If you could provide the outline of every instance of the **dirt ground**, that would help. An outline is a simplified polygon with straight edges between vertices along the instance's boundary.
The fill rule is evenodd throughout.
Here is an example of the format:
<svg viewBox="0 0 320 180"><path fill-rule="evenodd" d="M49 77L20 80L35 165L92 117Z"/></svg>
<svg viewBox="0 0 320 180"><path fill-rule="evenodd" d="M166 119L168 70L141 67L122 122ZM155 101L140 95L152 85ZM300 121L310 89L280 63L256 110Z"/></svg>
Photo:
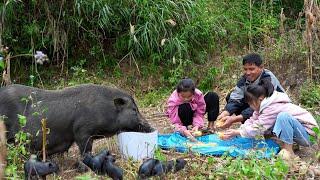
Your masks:
<svg viewBox="0 0 320 180"><path fill-rule="evenodd" d="M46 179L75 179L76 176L78 180L79 179L105 179L109 177L105 176L97 176L91 171L84 173L79 173L74 165L79 159L79 153L78 148L74 145L68 152L62 155L58 156L53 159L55 161L59 164L60 168L60 172L57 176L51 175ZM142 162L135 162L121 158L117 144L117 140L116 136L112 137L112 138L96 140L93 149L94 153L96 153L103 149L108 149L115 155L117 160L116 163L119 166L124 170L124 179L137 179L137 171ZM318 169L320 169L319 163L314 162L315 148L304 148L300 147L295 153L300 156L301 160L296 163L296 167L290 171L287 179L293 179L289 177L291 177L298 173L309 173L308 176L303 175L299 175L297 179L304 179L307 177L310 179L320 179L320 175L315 172L311 173L307 170L310 164L311 164ZM151 124L158 129L159 133L168 133L173 132L173 128L168 121L168 119L163 115L164 109L163 105L159 105L158 107L142 108L140 110ZM200 156L191 154L185 154L169 151L162 151L162 153L168 160L173 159L179 158L183 158L190 162L196 161L200 163L207 163L207 157ZM153 179L189 179L190 175L194 173L194 172L189 165L183 170L175 174L169 174L164 177L159 178L159 177ZM215 160L219 163L219 157L215 157ZM302 166L304 169L300 170Z"/></svg>

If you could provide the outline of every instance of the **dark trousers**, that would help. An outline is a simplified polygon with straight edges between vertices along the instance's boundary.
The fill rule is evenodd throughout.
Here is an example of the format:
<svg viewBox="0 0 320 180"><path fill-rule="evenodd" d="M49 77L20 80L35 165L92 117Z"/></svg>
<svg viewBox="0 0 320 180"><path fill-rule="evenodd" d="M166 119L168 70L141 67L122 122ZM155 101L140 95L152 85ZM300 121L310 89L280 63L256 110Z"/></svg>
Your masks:
<svg viewBox="0 0 320 180"><path fill-rule="evenodd" d="M244 103L242 107L233 113L236 115L240 115L242 112L244 110L250 107L249 104L245 103ZM228 95L227 93L226 102L227 103L228 103L230 99L231 91Z"/></svg>
<svg viewBox="0 0 320 180"><path fill-rule="evenodd" d="M208 121L215 121L219 113L219 98L217 94L213 92L208 92L204 97L204 98L206 105L206 111L208 114ZM186 126L192 125L194 112L191 107L189 103L186 103L179 105L178 111L178 115L183 125Z"/></svg>

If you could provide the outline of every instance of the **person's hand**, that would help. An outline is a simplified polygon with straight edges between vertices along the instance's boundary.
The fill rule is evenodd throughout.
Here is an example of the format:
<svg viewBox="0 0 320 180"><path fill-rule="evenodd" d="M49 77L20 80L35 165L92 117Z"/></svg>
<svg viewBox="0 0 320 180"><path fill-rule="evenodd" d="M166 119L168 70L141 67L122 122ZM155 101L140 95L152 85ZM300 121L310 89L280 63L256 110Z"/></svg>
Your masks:
<svg viewBox="0 0 320 180"><path fill-rule="evenodd" d="M238 135L240 135L240 131L236 129L230 129L226 131L225 130L223 137L224 140L226 140Z"/></svg>
<svg viewBox="0 0 320 180"><path fill-rule="evenodd" d="M230 116L230 113L227 111L223 111L217 118L217 120L224 118L226 116Z"/></svg>
<svg viewBox="0 0 320 180"><path fill-rule="evenodd" d="M225 129L225 128L229 128L234 122L234 120L233 116L226 116L222 118L221 119L222 122L223 120L224 124L220 126L220 128Z"/></svg>
<svg viewBox="0 0 320 180"><path fill-rule="evenodd" d="M198 126L194 126L191 131L193 132L198 131L199 127Z"/></svg>
<svg viewBox="0 0 320 180"><path fill-rule="evenodd" d="M192 134L190 130L184 130L183 133L184 136L188 137L192 136Z"/></svg>
<svg viewBox="0 0 320 180"><path fill-rule="evenodd" d="M184 130L183 132L184 136L185 136L192 141L198 141L196 139L189 130Z"/></svg>

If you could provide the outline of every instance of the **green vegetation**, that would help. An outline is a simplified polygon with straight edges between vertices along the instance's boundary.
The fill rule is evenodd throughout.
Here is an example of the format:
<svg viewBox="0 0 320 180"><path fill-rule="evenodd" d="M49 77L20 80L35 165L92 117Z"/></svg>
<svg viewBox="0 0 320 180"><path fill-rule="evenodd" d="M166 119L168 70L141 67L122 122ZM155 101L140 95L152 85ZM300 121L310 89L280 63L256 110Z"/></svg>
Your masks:
<svg viewBox="0 0 320 180"><path fill-rule="evenodd" d="M24 176L22 175L24 174L23 169L24 161L28 158L30 154L27 150L27 145L28 145L30 141L29 134L22 131L19 131L15 136L15 144L8 144L8 148L7 153L8 151L7 159L8 163L7 161L8 166L7 166L5 171L6 177L9 177L13 179L19 179ZM19 121L21 128L25 126L27 121L25 116L21 115L18 115Z"/></svg>
<svg viewBox="0 0 320 180"><path fill-rule="evenodd" d="M208 157L208 163L203 163L201 164L198 162L191 163L191 167L194 171L199 173L195 175L192 179L217 179L221 178L232 179L284 179L287 175L289 169L285 162L280 159L275 158L270 160L252 158L246 159L236 158L236 159L228 157L223 157L218 160L213 157ZM203 173L207 171L208 175Z"/></svg>
<svg viewBox="0 0 320 180"><path fill-rule="evenodd" d="M161 106L180 79L187 76L192 77L202 91L217 90L222 95L231 90L241 72L240 56L253 51L261 53L266 61L265 65L279 76L282 83L291 88L299 95L299 102L313 113L316 119L320 122L320 66L319 34L319 19L314 23L311 40L305 37L307 31L304 1L292 0L270 0L258 1L236 0L181 0L177 1L163 0L77 0L63 1L33 0L29 1L5 0L0 3L0 47L0 70L8 68L6 57L11 59L11 82L56 89L83 83L95 83L112 85L124 88L136 96L140 107ZM289 170L282 161L274 158L270 160L262 159L256 161L252 159L243 160L227 158L201 157L202 160L192 162L186 176L192 179L215 179L219 178L236 179L258 178L284 179ZM16 136L16 146L9 144L8 166L6 172L7 177L15 179L22 177L22 165L28 154L25 149L29 141L27 134L21 131ZM46 53L51 61L43 65L37 64L34 55L38 49ZM138 164L130 161L126 172L129 177L134 177ZM75 179L92 179L91 174L83 174ZM158 149L155 156L160 159L167 159ZM21 126L25 125L25 117L19 115ZM317 11L313 10L314 17L318 17ZM9 50L2 50L7 46ZM311 63L309 57L313 58Z"/></svg>
<svg viewBox="0 0 320 180"><path fill-rule="evenodd" d="M111 0L79 0L50 2L46 1L22 1L8 0L1 4L5 28L0 32L3 45L8 46L12 55L31 54L38 50L42 50L47 53L50 58L50 68L58 72L48 73L48 66L43 67L32 63L32 56L26 57L18 57L12 60L14 72L14 77L20 75L19 81L25 82L31 74L38 84L40 77L34 73L38 72L46 79L56 75L59 71L54 64L62 68L59 72L78 76L90 68L95 67L95 75L102 76L106 75L119 77L122 73L117 69L118 65L130 61L132 64L131 68L135 68L145 76L161 71L164 76L162 83L166 85L171 85L184 76L198 77L200 75L191 70L197 65L207 62L212 52L217 53L232 50L239 50L245 47L251 51L270 44L267 39L276 41L279 37L278 31L280 24L278 17L282 7L286 5L287 13L299 10L303 7L297 4L292 8L290 3L279 1L216 1L204 0L196 1L188 0L176 1L156 0L158 1L130 0L115 1ZM211 68L207 78L200 84L204 88L209 88L213 78L218 71ZM145 74L143 66L146 64L152 67L162 66L162 68ZM287 27L292 29L293 16L287 16Z"/></svg>
<svg viewBox="0 0 320 180"><path fill-rule="evenodd" d="M319 110L320 104L320 85L314 84L311 83L311 84L306 85L302 87L301 92L300 100L302 104L310 108L318 108Z"/></svg>

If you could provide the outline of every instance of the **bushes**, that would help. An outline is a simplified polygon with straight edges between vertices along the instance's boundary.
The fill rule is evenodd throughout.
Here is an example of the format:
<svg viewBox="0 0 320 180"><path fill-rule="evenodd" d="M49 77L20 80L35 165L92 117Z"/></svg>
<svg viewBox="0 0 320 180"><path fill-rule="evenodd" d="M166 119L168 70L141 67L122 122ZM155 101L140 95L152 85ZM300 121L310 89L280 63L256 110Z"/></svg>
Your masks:
<svg viewBox="0 0 320 180"><path fill-rule="evenodd" d="M278 25L275 14L276 6L268 1L256 2L250 5L247 1L227 1L215 2L207 0L201 0L197 1L189 0L174 1L162 0L149 1L143 0L124 0L120 1L110 0L92 0L56 1L15 1L11 0L4 13L5 17L5 29L1 33L4 44L12 48L14 54L24 53L36 50L46 50L55 63L70 61L69 65L73 66L76 60L85 58L91 60L94 65L101 60L110 66L115 66L111 58L105 58L105 54L120 59L127 56L139 61L157 63L161 62L172 63L173 58L189 59L198 62L203 62L207 59L197 61L197 56L199 52L207 51L213 48L220 48L226 45L236 43L240 46L248 45L248 40L260 41L262 34L274 32Z"/></svg>
<svg viewBox="0 0 320 180"><path fill-rule="evenodd" d="M314 84L310 84L308 85L304 85L301 90L300 100L302 104L310 108L319 108L320 104L320 85Z"/></svg>

